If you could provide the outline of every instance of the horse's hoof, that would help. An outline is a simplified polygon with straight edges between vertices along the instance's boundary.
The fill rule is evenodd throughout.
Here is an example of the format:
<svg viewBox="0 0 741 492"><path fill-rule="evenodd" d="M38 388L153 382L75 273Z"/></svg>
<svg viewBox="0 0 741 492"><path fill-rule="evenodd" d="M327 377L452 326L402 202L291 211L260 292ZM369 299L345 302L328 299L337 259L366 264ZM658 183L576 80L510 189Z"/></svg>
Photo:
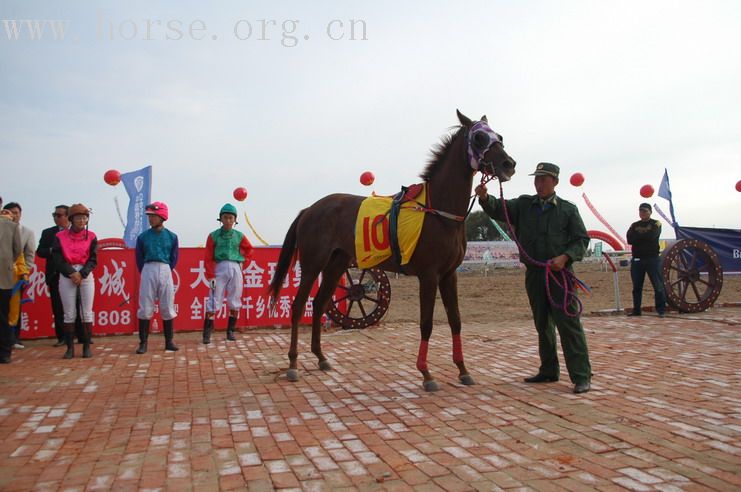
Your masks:
<svg viewBox="0 0 741 492"><path fill-rule="evenodd" d="M299 379L299 374L297 369L288 369L286 374L287 380L293 382L297 382Z"/></svg>
<svg viewBox="0 0 741 492"><path fill-rule="evenodd" d="M423 387L425 391L430 392L435 392L439 389L438 385L435 380L429 380L423 382Z"/></svg>
<svg viewBox="0 0 741 492"><path fill-rule="evenodd" d="M319 362L319 369L323 371L328 371L332 369L331 364L326 360L324 360Z"/></svg>
<svg viewBox="0 0 741 492"><path fill-rule="evenodd" d="M475 385L476 383L474 379L468 374L463 375L459 376L459 381L464 385Z"/></svg>

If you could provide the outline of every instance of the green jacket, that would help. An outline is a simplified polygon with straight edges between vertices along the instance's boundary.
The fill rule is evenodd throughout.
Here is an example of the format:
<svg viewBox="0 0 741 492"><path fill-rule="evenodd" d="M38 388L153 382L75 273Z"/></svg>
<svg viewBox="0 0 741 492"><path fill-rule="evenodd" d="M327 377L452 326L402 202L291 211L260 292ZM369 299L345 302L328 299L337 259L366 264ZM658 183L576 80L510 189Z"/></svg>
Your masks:
<svg viewBox="0 0 741 492"><path fill-rule="evenodd" d="M550 202L542 209L538 195L522 195L518 198L506 200L506 206L510 221L514 227L516 235L525 252L537 261L545 261L562 254L569 255L568 265L583 258L589 243L588 235L576 205L559 197L554 194ZM488 200L479 199L480 204L485 212L494 219L506 221L504 209L501 200L489 195ZM520 262L530 266L520 254Z"/></svg>

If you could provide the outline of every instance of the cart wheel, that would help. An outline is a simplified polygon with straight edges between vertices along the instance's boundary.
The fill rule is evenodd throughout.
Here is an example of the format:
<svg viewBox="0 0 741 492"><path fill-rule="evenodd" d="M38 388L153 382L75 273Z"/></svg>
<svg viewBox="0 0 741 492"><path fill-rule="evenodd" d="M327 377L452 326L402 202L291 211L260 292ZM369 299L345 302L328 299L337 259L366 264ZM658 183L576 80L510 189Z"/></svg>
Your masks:
<svg viewBox="0 0 741 492"><path fill-rule="evenodd" d="M344 329L362 329L377 323L385 314L389 307L391 291L390 283L386 274L383 270L374 268L362 270L352 266L345 271L344 284L340 283L337 288L341 293L331 302L327 312L328 317ZM346 314L339 310L339 306L343 301L347 303Z"/></svg>
<svg viewBox="0 0 741 492"><path fill-rule="evenodd" d="M709 245L702 241L694 239L685 239L677 241L663 252L662 275L665 286L668 305L681 312L691 313L704 311L713 305L720 293L723 281L723 272L717 255Z"/></svg>

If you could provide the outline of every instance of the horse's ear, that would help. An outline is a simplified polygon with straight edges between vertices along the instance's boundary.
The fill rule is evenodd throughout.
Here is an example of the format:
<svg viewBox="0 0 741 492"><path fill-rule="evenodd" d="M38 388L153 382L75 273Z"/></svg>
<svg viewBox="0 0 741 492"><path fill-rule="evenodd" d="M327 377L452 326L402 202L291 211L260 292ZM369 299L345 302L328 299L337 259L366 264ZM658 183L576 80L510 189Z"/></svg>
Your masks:
<svg viewBox="0 0 741 492"><path fill-rule="evenodd" d="M487 119L486 115L482 115L482 117L480 119L481 121L486 122L488 123L488 119Z"/></svg>
<svg viewBox="0 0 741 492"><path fill-rule="evenodd" d="M456 110L457 115L459 120L462 125L466 127L470 127L472 123L470 119L464 115L458 110Z"/></svg>

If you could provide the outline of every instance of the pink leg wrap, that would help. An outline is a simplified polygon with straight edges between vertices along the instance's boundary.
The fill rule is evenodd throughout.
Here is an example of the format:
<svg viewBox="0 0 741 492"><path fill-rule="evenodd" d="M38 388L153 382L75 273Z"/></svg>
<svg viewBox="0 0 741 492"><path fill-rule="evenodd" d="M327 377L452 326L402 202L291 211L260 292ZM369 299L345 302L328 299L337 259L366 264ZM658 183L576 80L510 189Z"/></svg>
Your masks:
<svg viewBox="0 0 741 492"><path fill-rule="evenodd" d="M457 335L453 335L452 339L453 345L453 362L463 362L464 358L463 357L461 337L458 333Z"/></svg>
<svg viewBox="0 0 741 492"><path fill-rule="evenodd" d="M428 341L422 340L421 339L420 343L417 362L416 368L421 371L428 371L427 361L428 345Z"/></svg>

